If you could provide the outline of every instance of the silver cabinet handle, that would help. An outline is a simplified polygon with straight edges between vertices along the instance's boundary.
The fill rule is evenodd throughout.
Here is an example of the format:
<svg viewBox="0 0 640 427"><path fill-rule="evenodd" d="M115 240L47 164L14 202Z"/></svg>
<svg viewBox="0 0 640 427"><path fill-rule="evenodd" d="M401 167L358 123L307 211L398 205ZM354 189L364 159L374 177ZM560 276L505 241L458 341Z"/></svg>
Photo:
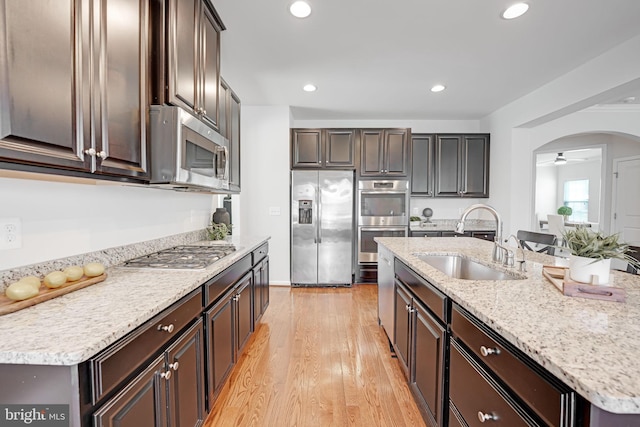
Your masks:
<svg viewBox="0 0 640 427"><path fill-rule="evenodd" d="M163 326L161 325L158 326L158 330L164 331L170 333L172 333L174 330L174 325L172 324L171 324Z"/></svg>
<svg viewBox="0 0 640 427"><path fill-rule="evenodd" d="M175 362L171 364L169 364L169 368L175 370L173 371L177 371L179 367L179 362L175 361L177 362Z"/></svg>
<svg viewBox="0 0 640 427"><path fill-rule="evenodd" d="M101 151L96 153L97 156L103 159L106 159L107 157L107 153L105 151Z"/></svg>
<svg viewBox="0 0 640 427"><path fill-rule="evenodd" d="M482 346L480 348L481 355L486 357L490 355L495 354L497 355L500 354L500 350L497 348L493 348Z"/></svg>
<svg viewBox="0 0 640 427"><path fill-rule="evenodd" d="M170 379L172 374L170 370L169 371L163 372L160 374L161 378L168 380Z"/></svg>
<svg viewBox="0 0 640 427"><path fill-rule="evenodd" d="M488 413L483 413L482 411L478 411L478 418L481 423L483 423L486 421L487 421L494 420L492 421L498 420L498 417L496 415Z"/></svg>
<svg viewBox="0 0 640 427"><path fill-rule="evenodd" d="M93 148L92 148L85 150L84 153L91 156L95 156L96 154L96 150Z"/></svg>

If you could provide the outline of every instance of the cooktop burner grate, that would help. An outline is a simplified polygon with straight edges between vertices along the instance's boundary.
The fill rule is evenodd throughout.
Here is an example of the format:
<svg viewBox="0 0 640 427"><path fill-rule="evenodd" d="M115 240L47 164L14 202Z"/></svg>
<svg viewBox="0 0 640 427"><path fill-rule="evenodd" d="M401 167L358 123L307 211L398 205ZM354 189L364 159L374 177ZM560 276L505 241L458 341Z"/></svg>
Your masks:
<svg viewBox="0 0 640 427"><path fill-rule="evenodd" d="M124 267L141 268L166 269L203 269L229 254L235 251L235 246L230 244L224 244L222 245L200 246L178 246L140 257L125 262Z"/></svg>

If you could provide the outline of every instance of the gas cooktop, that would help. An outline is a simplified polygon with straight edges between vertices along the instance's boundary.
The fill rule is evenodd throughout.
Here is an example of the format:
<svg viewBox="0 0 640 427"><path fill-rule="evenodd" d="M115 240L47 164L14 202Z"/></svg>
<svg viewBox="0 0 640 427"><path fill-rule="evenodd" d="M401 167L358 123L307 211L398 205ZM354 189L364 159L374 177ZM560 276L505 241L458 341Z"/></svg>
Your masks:
<svg viewBox="0 0 640 427"><path fill-rule="evenodd" d="M124 267L141 268L168 269L203 269L229 254L235 251L235 246L231 244L219 244L221 245L201 246L178 246L140 257L125 262Z"/></svg>

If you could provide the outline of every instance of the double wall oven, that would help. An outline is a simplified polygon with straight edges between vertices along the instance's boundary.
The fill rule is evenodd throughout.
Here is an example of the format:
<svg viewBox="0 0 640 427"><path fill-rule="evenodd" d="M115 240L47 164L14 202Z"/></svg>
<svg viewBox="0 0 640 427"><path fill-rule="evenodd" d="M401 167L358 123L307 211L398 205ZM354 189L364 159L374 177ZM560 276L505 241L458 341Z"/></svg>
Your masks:
<svg viewBox="0 0 640 427"><path fill-rule="evenodd" d="M358 218L358 263L361 271L366 269L366 264L372 264L377 263L377 245L373 238L378 237L404 237L408 236L409 186L408 180L369 180L358 182L357 214Z"/></svg>

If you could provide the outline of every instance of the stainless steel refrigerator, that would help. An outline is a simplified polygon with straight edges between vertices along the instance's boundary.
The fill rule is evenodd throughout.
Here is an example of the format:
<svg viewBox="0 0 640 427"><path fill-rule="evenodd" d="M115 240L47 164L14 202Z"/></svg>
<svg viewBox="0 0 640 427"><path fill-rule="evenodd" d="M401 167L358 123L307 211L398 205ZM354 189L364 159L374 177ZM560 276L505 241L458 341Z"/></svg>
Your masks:
<svg viewBox="0 0 640 427"><path fill-rule="evenodd" d="M291 286L349 286L353 283L354 237L354 171L328 171L291 171Z"/></svg>

